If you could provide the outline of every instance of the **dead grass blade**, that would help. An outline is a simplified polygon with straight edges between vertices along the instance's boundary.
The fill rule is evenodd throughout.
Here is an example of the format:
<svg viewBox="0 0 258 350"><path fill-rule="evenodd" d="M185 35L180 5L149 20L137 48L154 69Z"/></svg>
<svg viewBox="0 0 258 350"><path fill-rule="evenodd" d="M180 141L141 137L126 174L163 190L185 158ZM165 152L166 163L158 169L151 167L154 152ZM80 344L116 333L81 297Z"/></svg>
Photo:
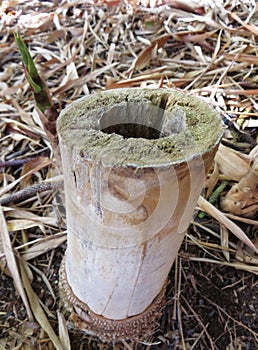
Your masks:
<svg viewBox="0 0 258 350"><path fill-rule="evenodd" d="M16 287L18 292L21 297L27 312L28 316L31 321L33 320L33 317L24 288L22 282L15 256L12 246L7 226L3 211L1 205L0 208L0 236L3 246L4 253L6 258L7 265L13 279L15 286Z"/></svg>
<svg viewBox="0 0 258 350"><path fill-rule="evenodd" d="M203 211L204 211L219 222L222 225L229 229L234 235L251 249L258 254L258 250L252 242L240 228L234 223L230 220L221 212L204 198L200 195L198 202L198 204Z"/></svg>
<svg viewBox="0 0 258 350"><path fill-rule="evenodd" d="M31 243L25 244L18 247L17 249L27 249L21 254L23 258L23 259L27 261L35 258L47 252L56 248L62 244L66 241L66 234L64 231L63 233L59 233L46 237L35 240Z"/></svg>
<svg viewBox="0 0 258 350"><path fill-rule="evenodd" d="M155 52L167 42L171 36L169 33L158 38L151 43L151 45L146 48L140 53L129 71L134 70L132 69L140 70L147 66L152 58L154 58Z"/></svg>
<svg viewBox="0 0 258 350"><path fill-rule="evenodd" d="M230 261L230 255L228 250L229 246L229 238L228 229L224 226L221 225L220 228L221 246L223 247L222 250L223 253L225 257L228 262Z"/></svg>
<svg viewBox="0 0 258 350"><path fill-rule="evenodd" d="M55 346L56 350L64 350L64 348L54 331L47 318L40 304L38 296L36 295L31 286L31 284L27 275L26 270L26 262L22 259L21 258L20 263L21 274L24 286L27 293L33 314L38 322L42 328L48 335Z"/></svg>
<svg viewBox="0 0 258 350"><path fill-rule="evenodd" d="M256 220L254 220L250 219L235 215L228 213L224 213L225 216L233 220L239 221L250 225L258 226L258 221Z"/></svg>
<svg viewBox="0 0 258 350"><path fill-rule="evenodd" d="M195 237L194 236L187 233L186 236L188 238L197 246L202 250L204 251L206 255L210 255L208 256L215 258L213 259L218 259L218 257L214 254L209 251L212 250L227 250L227 248L225 247L220 246L217 244L207 243L200 240ZM221 260L220 258L219 260Z"/></svg>
<svg viewBox="0 0 258 350"><path fill-rule="evenodd" d="M235 13L230 13L230 16L239 23L245 28L249 31L256 36L258 36L258 28L252 24L248 24L241 20L239 16Z"/></svg>
<svg viewBox="0 0 258 350"><path fill-rule="evenodd" d="M244 62L250 64L258 64L258 57L254 55L244 54L236 55L228 53L224 53L224 57L227 59L233 60L241 62Z"/></svg>
<svg viewBox="0 0 258 350"><path fill-rule="evenodd" d="M238 246L236 253L236 258L237 260L246 264L250 266L252 265L254 266L258 266L258 258L257 258L254 256L249 254L248 250L249 250L248 248L244 250L241 246ZM257 239L255 243L254 241L254 243L258 248Z"/></svg>
<svg viewBox="0 0 258 350"><path fill-rule="evenodd" d="M40 227L40 225L43 229L43 225L34 221L30 220L20 219L22 220L10 220L7 222L7 226L9 231L14 231L12 232L18 231L35 227Z"/></svg>
<svg viewBox="0 0 258 350"><path fill-rule="evenodd" d="M25 210L13 208L5 208L5 212L9 217L10 218L19 219L17 220L22 220L22 219L34 222L38 222L36 223L52 226L57 226L56 218L49 216L43 217L35 214L27 210L28 211Z"/></svg>
<svg viewBox="0 0 258 350"><path fill-rule="evenodd" d="M228 95L235 95L252 96L257 96L258 94L258 89L238 90L229 90L225 89L223 92Z"/></svg>
<svg viewBox="0 0 258 350"><path fill-rule="evenodd" d="M56 297L53 289L47 277L42 271L37 268L32 264L26 263L26 267L27 271L30 271L30 273L27 273L28 277L31 273L32 276L32 274L31 270L29 270L30 268L36 272L41 278L42 280L45 284L55 303L56 301ZM46 306L43 304L42 304L44 308L48 310ZM49 311L47 312L50 314L52 314Z"/></svg>
<svg viewBox="0 0 258 350"><path fill-rule="evenodd" d="M52 161L48 160L43 160L40 164L23 175L16 180L11 183L8 185L2 188L2 190L0 190L0 197L4 195L5 193L9 191L19 183L26 177L31 175L37 171L52 164Z"/></svg>
<svg viewBox="0 0 258 350"><path fill-rule="evenodd" d="M221 144L220 145L215 157L215 161L220 172L222 174L226 177L225 178L229 180L240 181L244 175L248 172L250 165L250 160L247 156L243 157L241 153L234 150Z"/></svg>
<svg viewBox="0 0 258 350"><path fill-rule="evenodd" d="M221 198L220 206L223 211L238 215L245 217L253 218L257 216L258 210L258 190L257 186L258 180L258 158L254 158L252 164L250 161L250 166L246 174L244 174L237 184L234 184L225 196Z"/></svg>
<svg viewBox="0 0 258 350"><path fill-rule="evenodd" d="M100 75L116 66L117 66L118 63L116 62L108 66L103 67L94 71L90 73L86 76L80 77L81 78L71 80L66 83L62 86L56 89L52 90L52 93L55 94L60 94L75 87L77 87L81 86L86 83L97 78Z"/></svg>
<svg viewBox="0 0 258 350"><path fill-rule="evenodd" d="M183 258L198 262L205 263L215 264L223 266L228 266L232 268L241 270L246 271L253 274L258 275L258 266L246 264L246 263L235 261L231 262L214 260L213 259L203 258L193 256L182 253L180 253L180 256Z"/></svg>
<svg viewBox="0 0 258 350"><path fill-rule="evenodd" d="M123 88L128 87L139 86L142 82L159 80L160 79L166 77L170 77L174 75L172 71L167 69L165 68L167 67L163 67L156 69L151 72L144 74L139 75L129 79L116 81L117 82L109 82L105 87L105 89ZM186 81L189 79L185 78L182 78L181 81ZM178 84L180 83L180 79L176 80Z"/></svg>
<svg viewBox="0 0 258 350"><path fill-rule="evenodd" d="M63 314L59 311L57 311L58 321L59 334L60 342L62 343L63 347L64 350L71 350L69 335L66 323L66 321Z"/></svg>
<svg viewBox="0 0 258 350"><path fill-rule="evenodd" d="M213 30L215 31L207 32L199 32L187 31L175 33L171 34L176 40L186 42L191 42L198 43L202 42L208 38L214 35L217 31L218 30Z"/></svg>
<svg viewBox="0 0 258 350"><path fill-rule="evenodd" d="M178 293L176 302L177 306L177 312L179 327L181 338L183 350L187 350L186 346L183 329L182 320L182 308L180 299L181 297L181 291L182 273L182 260L180 257L179 261L178 272L178 278L177 283L178 289Z"/></svg>

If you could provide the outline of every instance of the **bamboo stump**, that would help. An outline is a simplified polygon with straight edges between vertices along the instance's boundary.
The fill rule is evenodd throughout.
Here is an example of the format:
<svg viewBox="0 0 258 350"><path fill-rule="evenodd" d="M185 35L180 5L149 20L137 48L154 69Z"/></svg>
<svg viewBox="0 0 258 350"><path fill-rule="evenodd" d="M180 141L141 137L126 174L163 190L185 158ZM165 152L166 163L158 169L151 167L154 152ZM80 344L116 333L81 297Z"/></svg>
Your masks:
<svg viewBox="0 0 258 350"><path fill-rule="evenodd" d="M215 111L200 99L175 91L160 89L119 89L96 94L83 98L72 104L62 112L58 120L58 128L64 177L67 218L67 251L60 270L60 284L61 296L77 326L89 333L95 334L104 340L115 340L123 338L140 338L153 331L161 314L168 275L190 222L209 167L214 157L222 132L221 122Z"/></svg>

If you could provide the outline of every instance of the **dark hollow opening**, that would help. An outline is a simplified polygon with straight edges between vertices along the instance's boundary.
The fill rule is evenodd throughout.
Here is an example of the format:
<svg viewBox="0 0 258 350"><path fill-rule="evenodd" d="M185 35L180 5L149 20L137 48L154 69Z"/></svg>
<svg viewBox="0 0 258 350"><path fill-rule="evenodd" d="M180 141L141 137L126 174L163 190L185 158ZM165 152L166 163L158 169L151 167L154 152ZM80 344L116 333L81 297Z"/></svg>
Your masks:
<svg viewBox="0 0 258 350"><path fill-rule="evenodd" d="M118 124L112 125L102 129L101 131L108 134L112 134L113 133L118 134L124 137L125 138L139 138L152 139L156 139L160 138L160 131L152 127L140 124L132 123L120 123L122 124Z"/></svg>

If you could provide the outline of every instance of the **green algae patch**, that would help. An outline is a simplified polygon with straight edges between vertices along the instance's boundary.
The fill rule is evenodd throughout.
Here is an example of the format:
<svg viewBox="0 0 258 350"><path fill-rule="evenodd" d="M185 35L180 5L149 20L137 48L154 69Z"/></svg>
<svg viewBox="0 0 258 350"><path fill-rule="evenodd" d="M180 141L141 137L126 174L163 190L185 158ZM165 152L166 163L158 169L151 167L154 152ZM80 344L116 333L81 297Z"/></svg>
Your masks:
<svg viewBox="0 0 258 350"><path fill-rule="evenodd" d="M58 130L60 141L68 147L76 149L82 158L89 159L114 167L153 167L162 165L167 166L173 163L186 161L196 156L202 155L219 142L222 134L222 124L219 116L209 105L198 98L178 91L162 89L151 89L131 88L106 91L85 97L73 103L62 112L58 120Z"/></svg>

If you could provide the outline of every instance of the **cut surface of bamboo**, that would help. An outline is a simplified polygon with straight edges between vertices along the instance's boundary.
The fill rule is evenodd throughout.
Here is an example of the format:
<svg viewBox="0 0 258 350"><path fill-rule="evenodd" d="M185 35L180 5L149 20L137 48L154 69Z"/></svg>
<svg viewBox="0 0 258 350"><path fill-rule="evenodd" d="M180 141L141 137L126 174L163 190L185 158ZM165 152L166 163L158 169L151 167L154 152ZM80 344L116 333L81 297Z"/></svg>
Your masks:
<svg viewBox="0 0 258 350"><path fill-rule="evenodd" d="M65 188L68 238L64 269L67 281L74 296L96 314L110 320L125 320L143 313L160 293L166 283L167 277L193 215L193 212L204 183L207 171L210 166L222 135L221 121L216 112L207 104L200 99L178 91L161 89L144 89L137 88L112 90L85 97L67 107L61 114L58 120L58 129L61 151Z"/></svg>

